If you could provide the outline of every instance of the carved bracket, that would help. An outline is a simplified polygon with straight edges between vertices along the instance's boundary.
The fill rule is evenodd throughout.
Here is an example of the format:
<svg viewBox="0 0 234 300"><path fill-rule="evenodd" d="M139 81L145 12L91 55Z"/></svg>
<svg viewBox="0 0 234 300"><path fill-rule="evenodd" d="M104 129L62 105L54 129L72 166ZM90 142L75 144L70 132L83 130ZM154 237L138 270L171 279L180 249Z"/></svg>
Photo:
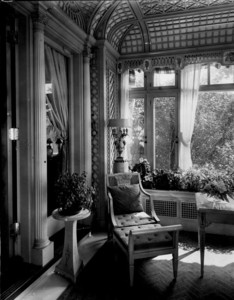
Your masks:
<svg viewBox="0 0 234 300"><path fill-rule="evenodd" d="M232 51L225 51L223 54L223 64L225 65L229 65L234 64L234 50L230 50Z"/></svg>
<svg viewBox="0 0 234 300"><path fill-rule="evenodd" d="M223 65L227 65L234 64L234 50L229 51L224 51L226 52L221 51L205 52L197 53L185 54L165 56L155 56L144 59L133 59L119 60L116 65L117 69L117 73L123 73L125 70L138 68L143 70L145 72L149 72L155 67L168 67L177 70L183 69L186 65L200 63L206 63L215 62L219 63Z"/></svg>

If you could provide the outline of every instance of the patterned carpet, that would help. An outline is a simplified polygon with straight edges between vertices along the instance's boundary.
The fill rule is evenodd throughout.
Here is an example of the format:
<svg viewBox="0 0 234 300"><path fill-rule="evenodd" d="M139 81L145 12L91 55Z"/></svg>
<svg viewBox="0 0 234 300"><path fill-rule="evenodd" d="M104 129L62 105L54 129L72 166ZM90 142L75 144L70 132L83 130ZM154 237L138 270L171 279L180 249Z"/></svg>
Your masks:
<svg viewBox="0 0 234 300"><path fill-rule="evenodd" d="M176 283L173 279L171 256L160 256L155 259L145 260L137 262L136 267L134 287L129 289L128 282L128 271L125 259L119 253L117 262L114 262L112 245L107 242L80 274L75 285L71 284L67 289L59 298L59 300L69 299L74 300L123 300L127 299L142 300L186 300L207 299L217 300L221 299L226 300L234 300L234 238L223 237L212 235L207 236L206 243L207 247L205 257L205 273L203 278L200 278L200 264L199 251L197 248L197 236L193 233L182 233L180 239L180 246L179 251L180 259L179 264L178 277Z"/></svg>

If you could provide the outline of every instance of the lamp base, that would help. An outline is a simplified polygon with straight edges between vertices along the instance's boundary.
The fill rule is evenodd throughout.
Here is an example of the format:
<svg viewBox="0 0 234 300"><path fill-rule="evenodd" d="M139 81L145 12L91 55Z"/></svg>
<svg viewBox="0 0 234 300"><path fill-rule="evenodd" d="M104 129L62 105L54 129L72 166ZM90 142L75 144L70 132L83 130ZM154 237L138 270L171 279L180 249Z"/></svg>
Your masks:
<svg viewBox="0 0 234 300"><path fill-rule="evenodd" d="M113 173L124 173L129 171L128 168L128 161L124 160L123 157L119 157L114 161L113 168Z"/></svg>

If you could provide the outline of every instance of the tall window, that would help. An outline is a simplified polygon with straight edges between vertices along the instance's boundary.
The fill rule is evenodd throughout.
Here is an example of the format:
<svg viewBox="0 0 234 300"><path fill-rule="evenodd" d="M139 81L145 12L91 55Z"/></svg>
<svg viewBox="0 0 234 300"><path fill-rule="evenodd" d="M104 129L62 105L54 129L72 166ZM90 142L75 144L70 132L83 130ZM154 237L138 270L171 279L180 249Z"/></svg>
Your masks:
<svg viewBox="0 0 234 300"><path fill-rule="evenodd" d="M166 169L177 169L178 165L178 146L183 133L179 133L177 125L181 117L178 103L180 102L178 96L179 90L177 82L177 74L174 70L162 68L160 69L155 69L150 73L145 73L136 71L134 74L139 73L138 84L136 82L136 77L133 85L130 79L130 108L134 122L131 147L129 156L131 160L132 164L136 163L139 157L145 157L150 161L153 168ZM234 66L223 66L218 63L214 63L201 66L200 83L197 102L194 107L195 113L194 127L192 133L192 138L189 146L193 166L203 166L206 164L212 164L216 168L234 169Z"/></svg>
<svg viewBox="0 0 234 300"><path fill-rule="evenodd" d="M196 112L196 116L191 148L193 164L200 166L207 164L205 163L213 164L216 169L226 169L234 168L234 87L234 70L233 66L228 67L217 64L212 64L210 65L203 66L202 71L200 91L198 101Z"/></svg>

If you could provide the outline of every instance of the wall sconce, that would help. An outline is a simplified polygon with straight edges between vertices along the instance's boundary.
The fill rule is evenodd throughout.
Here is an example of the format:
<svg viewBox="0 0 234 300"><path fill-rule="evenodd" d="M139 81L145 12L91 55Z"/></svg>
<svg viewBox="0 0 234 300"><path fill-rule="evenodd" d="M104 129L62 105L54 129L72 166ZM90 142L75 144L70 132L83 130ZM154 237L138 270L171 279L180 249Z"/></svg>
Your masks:
<svg viewBox="0 0 234 300"><path fill-rule="evenodd" d="M8 136L10 140L15 141L19 139L19 129L17 128L10 128L8 131Z"/></svg>
<svg viewBox="0 0 234 300"><path fill-rule="evenodd" d="M122 156L122 154L125 148L126 142L125 138L128 134L128 128L132 127L131 126L131 123L129 119L110 119L107 126L112 128L112 135L114 139L114 144L115 144L118 155L114 162L114 167L113 169L114 173L125 172L129 171L128 170L128 163Z"/></svg>

